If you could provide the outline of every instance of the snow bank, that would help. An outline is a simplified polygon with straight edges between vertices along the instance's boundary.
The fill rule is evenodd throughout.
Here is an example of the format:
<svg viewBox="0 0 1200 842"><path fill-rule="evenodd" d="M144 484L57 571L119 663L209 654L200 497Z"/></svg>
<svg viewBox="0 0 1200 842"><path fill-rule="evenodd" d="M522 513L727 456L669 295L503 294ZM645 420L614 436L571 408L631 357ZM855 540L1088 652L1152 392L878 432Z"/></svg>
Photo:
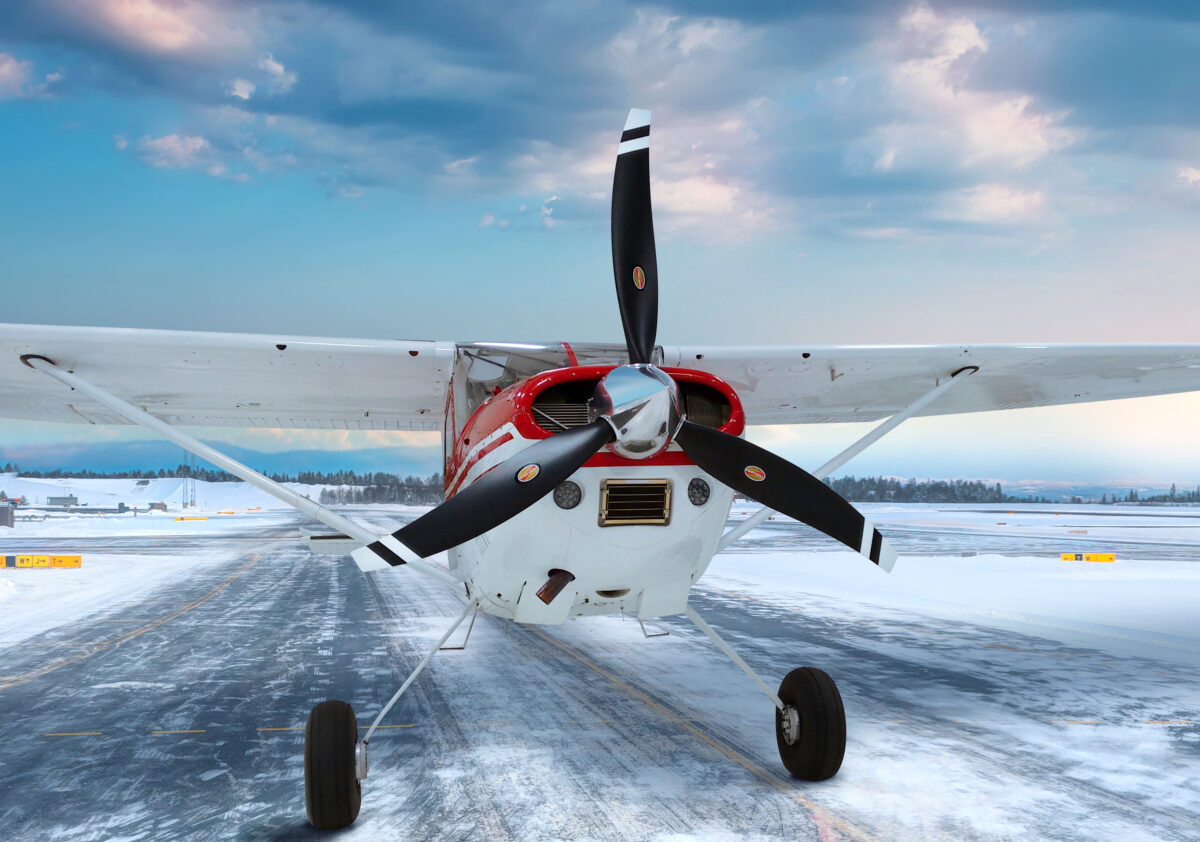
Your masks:
<svg viewBox="0 0 1200 842"><path fill-rule="evenodd" d="M859 604L867 614L875 604L1038 634L1072 644L1200 663L1200 563L1123 559L1116 564L1065 562L1052 558L981 555L974 557L902 556L892 574L886 574L851 551L731 553L718 555L700 585L791 601L802 612L805 599L814 596Z"/></svg>

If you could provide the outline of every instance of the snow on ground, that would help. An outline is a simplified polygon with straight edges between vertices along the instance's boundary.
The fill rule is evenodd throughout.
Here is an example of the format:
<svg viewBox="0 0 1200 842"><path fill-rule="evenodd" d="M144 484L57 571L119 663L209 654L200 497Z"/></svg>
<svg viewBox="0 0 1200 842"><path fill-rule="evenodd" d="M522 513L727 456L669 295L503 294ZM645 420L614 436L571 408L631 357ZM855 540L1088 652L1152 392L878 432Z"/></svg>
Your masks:
<svg viewBox="0 0 1200 842"><path fill-rule="evenodd" d="M891 575L866 564L855 552L721 554L716 558L701 584L744 592L748 595L765 594L801 601L809 594L851 603L897 607L1003 628L1016 628L1065 642L1127 653L1170 658L1200 663L1200 563L1124 560L1116 564L1064 562L1055 558L1013 557L991 554L968 557L902 556Z"/></svg>
<svg viewBox="0 0 1200 842"><path fill-rule="evenodd" d="M9 645L35 637L48 630L115 605L135 601L154 589L216 563L228 561L230 554L203 550L192 553L169 555L89 552L84 556L83 567L76 569L0 568L0 645ZM6 549L0 539L0 553Z"/></svg>
<svg viewBox="0 0 1200 842"><path fill-rule="evenodd" d="M695 606L770 681L803 662L836 671L851 721L846 764L834 782L779 790L770 707L743 675L680 617L646 625L672 634L647 640L635 622L595 617L544 630L479 620L469 649L442 656L388 720L399 727L379 739L363 815L346 838L428 834L431 827L509 838L578 836L646 838L813 838L792 796L890 839L1188 839L1196 812L1196 752L1199 567L1187 552L1129 540L1133 529L1200 547L1200 510L950 506L864 507L902 549L891 576L791 521L772 521L716 560L694 593ZM404 569L363 577L347 562L315 560L289 545L300 516L263 510L203 522L87 516L20 527L46 529L37 535L0 531L0 545L43 547L116 523L147 536L145 555L131 555L137 537L95 537L82 569L0 571L0 644L63 625L62 641L76 641L74 621L104 608L148 618L174 609L141 600L194 599L226 573L207 568L276 542L261 565L161 634L12 690L27 718L13 732L26 742L19 762L48 794L76 786L80 799L55 799L44 815L20 813L28 799L11 786L0 807L25 818L28 838L165 838L178 834L180 817L202 817L186 833L195 838L301 838L305 832L298 776L302 737L254 730L302 723L311 696L352 698L364 724L459 609L456 596ZM1055 549L1085 527L1090 541L1123 541L1117 564L1061 562ZM417 510L357 507L345 513L365 521L397 523ZM90 817L115 784L145 801ZM103 731L76 743L47 743L46 731ZM151 728L208 728L189 736L145 737ZM1037 532L1038 540L1010 540L1009 522ZM704 741L708 734L747 764L742 766ZM46 649L11 650L35 662ZM938 546L946 552L905 552L905 547ZM405 657L388 659L389 638ZM214 540L194 540L208 523ZM915 541L933 529L937 542Z"/></svg>
<svg viewBox="0 0 1200 842"><path fill-rule="evenodd" d="M887 574L831 541L822 543L823 552L789 552L787 535L809 531L789 520L782 539L779 527L755 530L729 551L716 557L702 582L722 587L747 589L747 594L820 595L849 602L902 607L983 624L1037 633L1068 643L1095 646L1123 653L1173 658L1200 664L1200 509L1155 507L943 504L863 505L862 510L901 548L906 534L935 532L956 538L951 545L995 548L995 552L943 555L911 555L902 551L893 573ZM1054 551L1043 554L1006 555L1006 539L1043 538ZM1059 552L1108 552L1118 548L1116 563L1062 562ZM1180 560L1163 560L1154 556L1165 546L1197 549ZM758 509L754 505L738 505L730 517L737 520Z"/></svg>
<svg viewBox="0 0 1200 842"><path fill-rule="evenodd" d="M151 502L165 502L176 514L181 508L185 480L181 478L167 478L144 480L129 479L29 478L9 473L0 475L0 489L10 498L24 497L30 506L42 506L49 496L76 496L81 506L115 507L121 502L144 511ZM245 482L209 482L197 480L195 484L196 505L201 508L282 508L284 504ZM313 485L297 483L283 483L290 489L315 500L325 488L335 489L339 486Z"/></svg>

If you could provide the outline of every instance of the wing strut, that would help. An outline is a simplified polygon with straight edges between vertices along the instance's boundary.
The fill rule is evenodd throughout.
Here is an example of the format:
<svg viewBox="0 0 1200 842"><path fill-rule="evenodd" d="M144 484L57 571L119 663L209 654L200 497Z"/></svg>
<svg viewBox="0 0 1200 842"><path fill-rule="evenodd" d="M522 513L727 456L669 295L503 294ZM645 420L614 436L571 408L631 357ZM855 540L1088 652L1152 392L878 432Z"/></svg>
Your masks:
<svg viewBox="0 0 1200 842"><path fill-rule="evenodd" d="M956 384L978 371L980 367L971 365L960 369L902 410L891 416L854 443L829 460L811 475L822 481L827 476L948 391ZM722 535L715 551L719 553L767 520L775 511L767 506L763 508Z"/></svg>
<svg viewBox="0 0 1200 842"><path fill-rule="evenodd" d="M369 545L381 540L376 533L287 488L193 437L176 429L170 425L75 374L59 368L48 358L38 355L26 355L21 358L26 365L95 400L133 423L143 426L205 460L365 545ZM462 583L448 572L419 558L414 552L398 552L404 548L398 541L390 549L400 557L401 562L455 587Z"/></svg>

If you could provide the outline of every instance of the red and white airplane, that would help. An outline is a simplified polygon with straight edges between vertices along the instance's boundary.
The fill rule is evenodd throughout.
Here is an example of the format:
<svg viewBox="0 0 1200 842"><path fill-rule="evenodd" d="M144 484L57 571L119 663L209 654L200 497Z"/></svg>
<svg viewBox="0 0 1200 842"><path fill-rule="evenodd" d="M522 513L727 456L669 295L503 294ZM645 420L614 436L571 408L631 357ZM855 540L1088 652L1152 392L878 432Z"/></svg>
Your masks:
<svg viewBox="0 0 1200 842"><path fill-rule="evenodd" d="M334 543L366 572L404 566L437 578L460 594L465 610L382 710L361 742L351 705L337 700L317 704L308 720L305 756L308 817L320 829L349 825L358 813L370 739L379 723L457 626L478 611L523 623L556 624L569 618L623 612L644 619L684 613L753 678L775 706L777 741L784 766L797 777L820 781L838 772L845 748L845 716L836 686L826 673L808 666L789 673L775 692L688 606L689 593L716 553L776 510L811 525L889 571L896 555L872 523L820 480L909 417L1126 398L1200 389L1200 345L996 345L723 347L655 345L659 284L652 225L649 174L649 111L631 110L618 149L612 203L613 267L626 344L609 345L367 340L0 324L0 417L64 422L142 425L338 530ZM176 425L327 429L436 430L444 434L446 502L392 534L381 535L272 481L181 431ZM812 474L743 439L744 425L883 420L882 425ZM725 533L724 529L735 490L763 504L762 512ZM446 550L447 566L429 560Z"/></svg>

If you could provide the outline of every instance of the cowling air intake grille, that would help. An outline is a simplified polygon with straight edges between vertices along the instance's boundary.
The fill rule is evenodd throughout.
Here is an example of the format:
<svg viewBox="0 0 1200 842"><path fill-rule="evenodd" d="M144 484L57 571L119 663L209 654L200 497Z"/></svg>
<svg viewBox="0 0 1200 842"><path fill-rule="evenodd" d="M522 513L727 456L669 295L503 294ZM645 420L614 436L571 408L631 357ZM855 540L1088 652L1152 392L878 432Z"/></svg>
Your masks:
<svg viewBox="0 0 1200 842"><path fill-rule="evenodd" d="M531 407L533 419L538 426L550 433L555 433L589 424L588 401L594 391L597 381L586 380L559 384L549 387L535 397ZM687 418L695 423L714 428L719 428L730 420L731 412L729 401L717 390L702 384L681 382L679 386L681 399Z"/></svg>
<svg viewBox="0 0 1200 842"><path fill-rule="evenodd" d="M640 525L666 525L670 523L671 507L671 482L665 479L645 480L620 480L610 479L602 481L599 520L599 526Z"/></svg>
<svg viewBox="0 0 1200 842"><path fill-rule="evenodd" d="M539 403L535 402L532 409L535 420L542 428L552 431L568 429L583 426L589 423L588 407L586 403L575 404L561 403Z"/></svg>

